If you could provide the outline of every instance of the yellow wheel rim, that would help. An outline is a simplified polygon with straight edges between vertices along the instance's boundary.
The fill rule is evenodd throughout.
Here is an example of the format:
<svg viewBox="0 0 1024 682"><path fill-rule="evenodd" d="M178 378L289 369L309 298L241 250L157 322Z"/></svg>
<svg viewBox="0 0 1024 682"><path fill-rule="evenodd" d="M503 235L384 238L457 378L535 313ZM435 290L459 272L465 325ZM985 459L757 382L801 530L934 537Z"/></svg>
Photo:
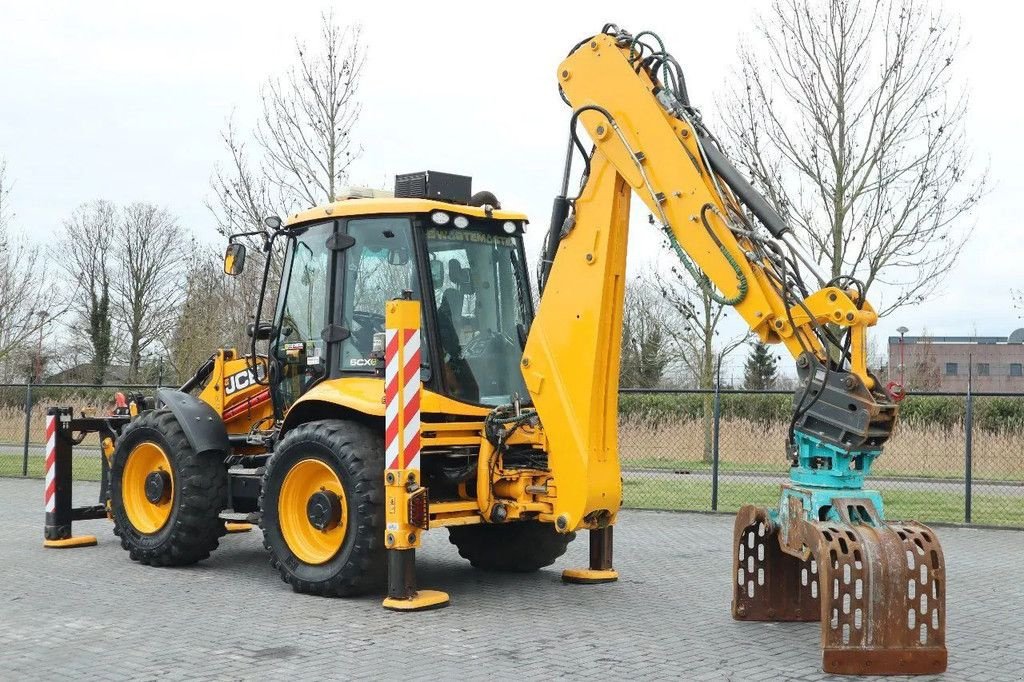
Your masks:
<svg viewBox="0 0 1024 682"><path fill-rule="evenodd" d="M278 518L283 538L294 555L305 563L314 565L323 564L335 556L343 544L347 526L347 508L345 495L340 479L329 465L317 459L306 459L298 462L289 470L282 484L278 505ZM318 516L310 509L320 504L319 511L323 512L323 500L330 500L332 506L336 506L333 514L320 514L316 520L322 528L315 525L311 516Z"/></svg>
<svg viewBox="0 0 1024 682"><path fill-rule="evenodd" d="M121 485L123 505L129 520L136 530L145 534L157 533L167 523L172 511L174 496L174 478L169 457L159 445L151 442L143 442L136 446L129 454L123 471ZM161 475L165 483L160 496L153 501L147 496L146 483L151 474Z"/></svg>

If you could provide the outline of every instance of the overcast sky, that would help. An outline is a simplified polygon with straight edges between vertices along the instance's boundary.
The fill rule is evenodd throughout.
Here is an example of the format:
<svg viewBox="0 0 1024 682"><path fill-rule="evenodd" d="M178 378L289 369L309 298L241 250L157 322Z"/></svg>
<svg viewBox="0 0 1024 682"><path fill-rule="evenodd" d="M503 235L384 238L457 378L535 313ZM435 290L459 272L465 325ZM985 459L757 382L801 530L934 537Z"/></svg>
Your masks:
<svg viewBox="0 0 1024 682"><path fill-rule="evenodd" d="M78 204L101 197L119 202L146 200L168 206L194 233L213 243L217 238L205 203L212 166L225 157L217 134L233 110L239 127L249 127L258 111L260 83L291 65L295 38L315 39L319 14L330 2L97 2L0 2L0 152L15 183L12 201L18 227L44 240ZM533 220L531 239L538 240L560 182L568 113L557 94L553 73L573 44L611 20L633 31L656 29L685 69L691 96L714 130L715 96L723 94L736 62L737 41L752 30L760 3L749 0L718 0L712 3L589 2L528 4L393 2L335 3L337 18L362 23L369 54L362 86L363 115L355 134L365 150L352 172L352 182L382 186L397 172L434 169L473 175L475 189L492 189L507 208L525 210ZM1024 243L1019 201L1024 194L1024 117L1015 60L1006 58L1019 44L1020 4L993 2L947 2L947 8L960 13L968 45L956 64L958 76L971 92L968 134L979 164L990 166L992 189L972 219L974 235L941 291L927 303L883 319L875 333L882 340L903 324L915 333L1004 335L1024 324L1012 309L1009 288L1020 286ZM644 267L653 243L646 221L633 221L631 267Z"/></svg>

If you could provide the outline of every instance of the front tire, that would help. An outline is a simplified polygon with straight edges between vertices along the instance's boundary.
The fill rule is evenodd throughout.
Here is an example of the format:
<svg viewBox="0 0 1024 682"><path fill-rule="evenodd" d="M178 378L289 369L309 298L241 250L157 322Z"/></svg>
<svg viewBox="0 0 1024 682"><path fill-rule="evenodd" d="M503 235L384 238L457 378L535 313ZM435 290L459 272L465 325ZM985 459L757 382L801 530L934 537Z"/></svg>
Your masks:
<svg viewBox="0 0 1024 682"><path fill-rule="evenodd" d="M575 537L575 533L558 533L553 524L531 521L523 521L500 524L480 524L464 526L453 526L449 528L449 541L458 548L460 556L470 561L471 565L481 570L522 573L533 572L550 565L566 551L568 545Z"/></svg>
<svg viewBox="0 0 1024 682"><path fill-rule="evenodd" d="M221 458L214 455L196 455L175 417L168 409L145 412L126 427L117 442L111 468L110 501L115 533L133 561L156 566L180 566L192 564L206 558L217 548L226 526L217 516L225 504L227 492L227 474Z"/></svg>
<svg viewBox="0 0 1024 682"><path fill-rule="evenodd" d="M381 588L386 580L383 539L384 527L383 437L363 424L341 420L322 420L300 425L288 433L279 443L265 470L260 503L264 545L271 553L271 563L295 592L327 596L352 596Z"/></svg>

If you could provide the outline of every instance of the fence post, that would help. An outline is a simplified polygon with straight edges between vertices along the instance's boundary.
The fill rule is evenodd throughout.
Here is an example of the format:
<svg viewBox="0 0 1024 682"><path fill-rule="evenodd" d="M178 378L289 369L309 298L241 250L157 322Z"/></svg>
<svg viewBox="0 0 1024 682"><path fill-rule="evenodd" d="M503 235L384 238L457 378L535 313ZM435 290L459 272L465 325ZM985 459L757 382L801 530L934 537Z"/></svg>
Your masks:
<svg viewBox="0 0 1024 682"><path fill-rule="evenodd" d="M721 363L721 357L719 357L717 363L715 384L714 389L713 412L712 477L712 490L711 507L712 511L718 511L719 460L720 458L719 451L720 421L721 411L720 379Z"/></svg>
<svg viewBox="0 0 1024 682"><path fill-rule="evenodd" d="M964 522L969 525L972 521L972 487L973 423L972 367L969 359L969 366L968 383L966 399L965 419L965 501Z"/></svg>
<svg viewBox="0 0 1024 682"><path fill-rule="evenodd" d="M29 443L31 423L32 397L32 376L29 376L26 386L25 417L24 440L22 470L22 476L27 477L28 470L29 448Z"/></svg>

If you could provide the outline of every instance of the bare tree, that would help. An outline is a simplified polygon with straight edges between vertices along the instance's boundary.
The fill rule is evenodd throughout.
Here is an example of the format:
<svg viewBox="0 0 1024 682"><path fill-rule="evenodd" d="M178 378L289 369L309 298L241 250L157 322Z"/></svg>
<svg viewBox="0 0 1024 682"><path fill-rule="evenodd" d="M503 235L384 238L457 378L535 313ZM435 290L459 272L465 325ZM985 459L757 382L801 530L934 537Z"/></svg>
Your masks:
<svg viewBox="0 0 1024 682"><path fill-rule="evenodd" d="M912 347L913 351L910 364L904 368L904 380L907 388L919 391L937 390L941 387L940 368L933 347L932 338L925 328L916 343Z"/></svg>
<svg viewBox="0 0 1024 682"><path fill-rule="evenodd" d="M229 160L215 167L206 204L216 220L218 231L224 235L263 229L263 218L272 215L285 215L302 208L334 200L360 150L351 136L361 111L357 96L365 55L358 26L342 26L330 11L321 17L319 39L313 47L296 40L296 64L282 77L268 79L262 90L263 107L252 136L239 130L232 116L221 135ZM254 309L259 290L247 278L222 289L220 293L237 297L225 311L250 313ZM261 272L265 262L260 239L247 239L250 256L247 272ZM270 254L271 281L277 281L283 266L281 248ZM269 290L266 297L272 299L277 291Z"/></svg>
<svg viewBox="0 0 1024 682"><path fill-rule="evenodd" d="M249 341L244 329L251 318L251 308L240 306L238 302L254 299L258 293L261 271L252 266L236 277L228 277L223 274L221 257L219 253L194 243L186 264L184 280L184 296L168 338L165 344L169 352L170 369L181 379L189 376L218 348L247 349Z"/></svg>
<svg viewBox="0 0 1024 682"><path fill-rule="evenodd" d="M1024 290L1011 290L1011 295L1013 302L1014 307L1019 311L1024 312Z"/></svg>
<svg viewBox="0 0 1024 682"><path fill-rule="evenodd" d="M167 210L148 203L136 202L123 209L119 239L120 245L117 251L118 273L114 286L116 311L125 333L129 383L137 379L144 352L154 343L167 338L177 317L179 305L184 296L181 279L188 239L176 220Z"/></svg>
<svg viewBox="0 0 1024 682"><path fill-rule="evenodd" d="M313 47L296 40L296 63L283 77L268 79L262 91L263 108L256 127L251 148L231 118L221 135L229 156L229 163L216 167L211 182L212 195L206 203L217 219L219 230L224 234L262 228L262 219L268 215L285 215L295 210L334 200L347 175L351 163L361 151L351 135L361 113L357 97L365 56L359 26L340 26L332 12L322 15L318 42Z"/></svg>
<svg viewBox="0 0 1024 682"><path fill-rule="evenodd" d="M666 328L674 317L671 306L662 297L651 277L640 276L627 283L623 311L620 383L623 387L638 388L652 388L660 385L664 373L672 360L671 337Z"/></svg>
<svg viewBox="0 0 1024 682"><path fill-rule="evenodd" d="M52 285L40 247L32 244L21 234L12 234L14 214L10 206L11 183L8 179L6 161L0 157L0 362L6 374L10 375L11 361L19 351L28 356L38 357L41 352L42 339L40 335L48 321L60 316L67 308L53 298ZM38 374L40 366L36 364L32 373Z"/></svg>
<svg viewBox="0 0 1024 682"><path fill-rule="evenodd" d="M273 186L279 191L282 205L311 205L333 200L347 176L348 168L360 150L354 145L351 134L360 112L360 106L356 98L365 55L358 26L339 26L331 12L321 16L319 43L314 49L296 41L297 63L283 78L268 80L263 93L264 109L256 136L265 155L267 172Z"/></svg>
<svg viewBox="0 0 1024 682"><path fill-rule="evenodd" d="M667 326L670 337L677 350L676 354L680 359L692 383L698 388L707 389L713 388L719 360L723 360L747 340L748 335L722 336L720 325L727 313L725 307L715 302L705 290L698 285L678 277L674 278L665 278L660 285L662 295L681 318L681 324Z"/></svg>
<svg viewBox="0 0 1024 682"><path fill-rule="evenodd" d="M731 144L751 177L834 276L855 273L869 289L877 283L887 284L893 297L878 306L881 315L925 299L936 289L959 255L972 227L966 221L985 190L985 172L974 173L964 125L967 97L951 71L961 45L958 26L938 7L915 0L823 0L775 0L753 39L740 49L741 75L726 113Z"/></svg>
<svg viewBox="0 0 1024 682"><path fill-rule="evenodd" d="M281 213L272 198L269 180L262 165L253 165L247 144L237 129L232 115L220 136L229 155L228 165L216 164L211 181L212 195L204 202L216 219L218 231L223 235L263 229L263 218ZM251 239L250 244L257 243Z"/></svg>
<svg viewBox="0 0 1024 682"><path fill-rule="evenodd" d="M64 234L54 248L54 259L62 270L68 286L70 306L73 316L69 325L70 344L76 351L71 355L87 358L90 365L91 381L101 385L105 379L111 360L117 348L117 335L112 323L111 286L116 265L114 255L118 216L117 208L110 201L97 200L79 206L63 224Z"/></svg>
<svg viewBox="0 0 1024 682"><path fill-rule="evenodd" d="M666 326L666 330L677 349L677 354L695 385L703 390L713 388L719 366L724 359L746 341L748 334L741 334L731 337L722 335L719 327L727 313L725 307L713 300L707 290L691 280L682 278L677 270L673 268L674 278L667 277L660 280L661 293L682 320L682 324ZM703 394L704 460L710 462L712 458L713 398L710 392Z"/></svg>

